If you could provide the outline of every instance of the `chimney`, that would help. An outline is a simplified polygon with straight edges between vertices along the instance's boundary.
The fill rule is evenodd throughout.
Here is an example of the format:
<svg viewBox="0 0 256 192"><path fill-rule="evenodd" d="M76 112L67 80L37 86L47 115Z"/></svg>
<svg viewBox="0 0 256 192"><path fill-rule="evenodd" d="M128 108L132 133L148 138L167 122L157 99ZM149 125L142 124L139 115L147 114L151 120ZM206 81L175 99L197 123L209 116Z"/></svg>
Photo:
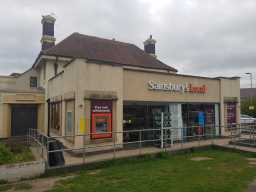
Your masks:
<svg viewBox="0 0 256 192"><path fill-rule="evenodd" d="M155 50L155 48L156 40L152 38L152 35L150 35L150 37L145 41L144 42L144 51L154 57L156 57Z"/></svg>
<svg viewBox="0 0 256 192"><path fill-rule="evenodd" d="M44 15L46 16L42 16L42 21L41 19L42 27L42 32L41 45L41 50L46 50L54 46L55 44L54 31L54 26L56 19L51 15Z"/></svg>

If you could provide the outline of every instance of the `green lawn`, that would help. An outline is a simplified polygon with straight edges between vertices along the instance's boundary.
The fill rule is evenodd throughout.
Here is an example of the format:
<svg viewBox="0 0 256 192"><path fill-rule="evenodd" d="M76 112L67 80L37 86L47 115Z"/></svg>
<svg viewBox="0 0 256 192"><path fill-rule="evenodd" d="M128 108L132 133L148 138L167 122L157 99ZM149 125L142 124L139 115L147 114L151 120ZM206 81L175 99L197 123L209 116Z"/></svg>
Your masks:
<svg viewBox="0 0 256 192"><path fill-rule="evenodd" d="M22 162L30 161L34 160L33 154L32 153L29 148L24 145L16 144L10 145L6 145L2 143L0 143L0 165L15 163Z"/></svg>
<svg viewBox="0 0 256 192"><path fill-rule="evenodd" d="M239 192L246 191L248 185L256 176L256 168L248 164L248 160L246 158L251 155L235 152L229 152L215 149L184 154L171 155L163 154L159 157L148 157L124 160L117 160L112 162L108 165L94 170L84 170L80 172L78 176L58 183L55 188L50 191L53 192L61 192L65 191L70 192L81 192L79 191L93 192L97 191L102 192L130 192L134 191L147 192L210 192ZM192 157L202 157L200 156L213 158L212 160L196 161L191 160Z"/></svg>

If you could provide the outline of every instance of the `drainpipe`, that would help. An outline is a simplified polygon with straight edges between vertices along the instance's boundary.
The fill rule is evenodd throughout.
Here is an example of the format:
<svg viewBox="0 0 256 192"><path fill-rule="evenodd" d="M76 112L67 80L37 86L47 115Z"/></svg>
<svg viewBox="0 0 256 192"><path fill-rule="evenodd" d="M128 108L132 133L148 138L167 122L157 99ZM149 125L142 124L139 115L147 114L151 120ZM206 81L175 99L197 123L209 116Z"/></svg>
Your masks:
<svg viewBox="0 0 256 192"><path fill-rule="evenodd" d="M48 124L47 127L47 136L50 137L50 99L47 99L47 107L48 113L47 114L48 118L47 123Z"/></svg>

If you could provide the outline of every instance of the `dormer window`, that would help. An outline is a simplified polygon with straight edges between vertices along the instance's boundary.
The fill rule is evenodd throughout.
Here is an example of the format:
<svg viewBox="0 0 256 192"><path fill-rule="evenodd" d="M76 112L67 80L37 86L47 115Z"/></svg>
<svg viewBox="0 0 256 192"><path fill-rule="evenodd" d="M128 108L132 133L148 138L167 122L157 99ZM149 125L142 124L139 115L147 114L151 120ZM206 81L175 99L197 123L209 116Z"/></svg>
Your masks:
<svg viewBox="0 0 256 192"><path fill-rule="evenodd" d="M37 86L37 77L30 77L30 87L32 88L36 88Z"/></svg>

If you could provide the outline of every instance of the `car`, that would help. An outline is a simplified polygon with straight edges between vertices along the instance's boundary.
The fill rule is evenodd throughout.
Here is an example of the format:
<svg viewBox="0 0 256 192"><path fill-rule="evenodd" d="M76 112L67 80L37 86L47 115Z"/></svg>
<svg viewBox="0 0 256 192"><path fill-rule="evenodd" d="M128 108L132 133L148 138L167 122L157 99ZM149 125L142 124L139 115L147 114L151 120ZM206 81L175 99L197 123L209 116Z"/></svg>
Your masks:
<svg viewBox="0 0 256 192"><path fill-rule="evenodd" d="M249 116L250 115L241 114L240 121L241 124L249 124L256 123L256 118Z"/></svg>

